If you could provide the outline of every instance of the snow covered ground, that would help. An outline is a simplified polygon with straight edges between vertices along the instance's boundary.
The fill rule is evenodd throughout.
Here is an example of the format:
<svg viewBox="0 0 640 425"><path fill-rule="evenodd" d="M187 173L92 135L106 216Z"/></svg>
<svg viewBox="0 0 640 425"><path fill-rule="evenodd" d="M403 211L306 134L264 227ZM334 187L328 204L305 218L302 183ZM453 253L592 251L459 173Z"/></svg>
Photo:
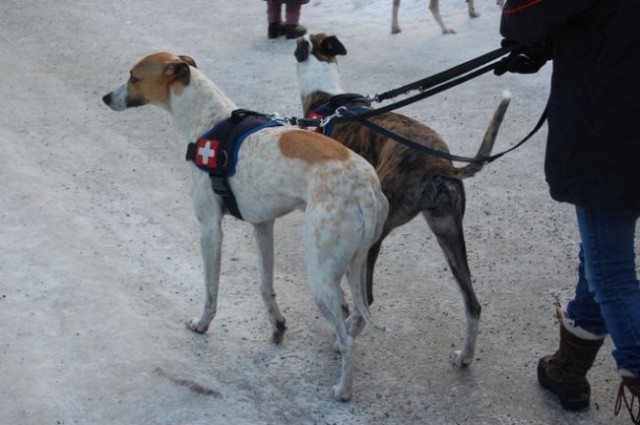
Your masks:
<svg viewBox="0 0 640 425"><path fill-rule="evenodd" d="M618 379L607 341L590 375L593 389L591 410L568 414L536 384L536 359L556 349L558 331L553 319L553 300L570 298L576 267L577 240L572 208L549 200L542 170L545 129L520 149L488 166L467 183L466 239L476 291L484 309L475 364L463 371L449 365L449 353L460 346L464 327L462 300L435 240L420 218L395 231L386 241L378 263L373 314L387 332L364 331L356 346L354 399L350 403L335 403L328 394L338 375L340 359L332 350L333 335L309 295L301 253L299 212L281 219L276 226L276 291L290 327L283 344L270 343L270 329L258 290L257 259L250 225L226 217L219 313L206 336L188 332L184 323L200 311L203 291L197 224L190 204L184 141L166 112L148 107L115 114L103 104L100 97L126 80L130 67L144 55L162 50L189 55L241 108L300 115L293 40L267 40L264 2L254 0L166 1L1 0L0 7L0 204L0 425L348 424L627 424L628 417L612 417ZM302 21L312 32L336 33L350 52L340 61L347 91L375 94L433 74L499 46L499 10L492 0L475 0L481 18L469 20L463 0L441 0L442 16L459 34L443 36L428 10L428 0L404 0L400 13L401 34L390 35L391 0L313 0L303 8ZM485 76L402 110L439 130L455 154L473 155L504 89L514 97L495 150L510 147L533 127L546 102L549 68L533 76Z"/></svg>

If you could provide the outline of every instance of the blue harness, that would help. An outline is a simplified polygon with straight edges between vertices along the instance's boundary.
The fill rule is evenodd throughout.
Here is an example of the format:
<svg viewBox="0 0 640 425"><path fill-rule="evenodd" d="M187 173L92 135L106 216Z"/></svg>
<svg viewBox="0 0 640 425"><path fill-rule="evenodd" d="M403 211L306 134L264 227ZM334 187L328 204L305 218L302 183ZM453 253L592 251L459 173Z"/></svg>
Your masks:
<svg viewBox="0 0 640 425"><path fill-rule="evenodd" d="M195 142L189 143L186 155L186 160L191 161L201 170L208 173L211 179L214 192L222 197L228 211L237 218L243 220L236 201L229 184L228 178L233 176L236 171L237 156L239 148L243 140L250 135L266 127L278 126L283 125L262 114L247 110L239 109L232 112L231 117L217 124Z"/></svg>

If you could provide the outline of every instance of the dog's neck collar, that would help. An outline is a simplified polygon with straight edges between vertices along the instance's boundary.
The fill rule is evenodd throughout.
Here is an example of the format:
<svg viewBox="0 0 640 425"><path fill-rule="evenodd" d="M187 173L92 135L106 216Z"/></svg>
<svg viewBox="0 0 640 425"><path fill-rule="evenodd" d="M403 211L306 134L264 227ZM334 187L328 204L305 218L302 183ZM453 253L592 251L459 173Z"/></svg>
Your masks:
<svg viewBox="0 0 640 425"><path fill-rule="evenodd" d="M353 114L358 114L366 112L371 109L369 100L362 95L350 93L345 93L332 96L327 95L320 100L321 96L317 96L319 100L312 102L314 106L309 108L305 114L306 118L311 119L321 119L334 115L339 108L344 108ZM316 131L320 132L325 135L330 137L333 132L334 122L331 120L324 125L317 127Z"/></svg>
<svg viewBox="0 0 640 425"><path fill-rule="evenodd" d="M350 110L355 110L370 109L370 102L366 97L359 94L349 93L343 93L342 94L331 96L325 94L322 100L320 95L308 109L307 115L313 114L317 117L318 116L325 117L333 114L339 107L345 107Z"/></svg>

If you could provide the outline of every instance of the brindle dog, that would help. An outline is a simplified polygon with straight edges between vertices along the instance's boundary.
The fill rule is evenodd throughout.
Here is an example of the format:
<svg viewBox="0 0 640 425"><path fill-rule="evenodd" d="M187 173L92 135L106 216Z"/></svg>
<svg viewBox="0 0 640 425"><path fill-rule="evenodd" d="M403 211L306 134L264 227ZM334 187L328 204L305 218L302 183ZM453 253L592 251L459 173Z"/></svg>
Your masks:
<svg viewBox="0 0 640 425"><path fill-rule="evenodd" d="M381 236L369 251L367 263L367 291L369 304L373 301L372 293L374 269L383 240L393 229L410 221L418 214L422 214L436 237L463 295L466 310L467 326L463 349L453 353L453 363L459 367L469 365L473 360L481 307L473 290L467 255L462 223L465 210L465 194L462 179L470 177L482 169L482 161L457 168L448 160L424 154L407 147L356 122L333 124L331 137L358 153L375 167L384 193L389 202L390 211ZM298 75L305 117L309 115L321 105L325 104L334 96L343 94L336 56L346 54L346 49L337 37L324 34L306 35L298 40L295 55L298 62ZM419 121L397 113L389 112L369 119L376 124L411 140L434 149L447 152L447 145L435 131ZM498 131L510 100L510 94L506 92L489 125L475 158L482 158L490 154Z"/></svg>

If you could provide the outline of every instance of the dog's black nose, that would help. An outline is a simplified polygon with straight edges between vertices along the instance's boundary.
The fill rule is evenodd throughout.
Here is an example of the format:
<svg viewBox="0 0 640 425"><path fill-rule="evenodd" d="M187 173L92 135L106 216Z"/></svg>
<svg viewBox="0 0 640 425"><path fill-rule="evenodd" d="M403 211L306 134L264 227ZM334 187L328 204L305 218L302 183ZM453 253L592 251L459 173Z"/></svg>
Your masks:
<svg viewBox="0 0 640 425"><path fill-rule="evenodd" d="M102 97L103 102L107 105L110 106L112 99L112 94L110 93Z"/></svg>

